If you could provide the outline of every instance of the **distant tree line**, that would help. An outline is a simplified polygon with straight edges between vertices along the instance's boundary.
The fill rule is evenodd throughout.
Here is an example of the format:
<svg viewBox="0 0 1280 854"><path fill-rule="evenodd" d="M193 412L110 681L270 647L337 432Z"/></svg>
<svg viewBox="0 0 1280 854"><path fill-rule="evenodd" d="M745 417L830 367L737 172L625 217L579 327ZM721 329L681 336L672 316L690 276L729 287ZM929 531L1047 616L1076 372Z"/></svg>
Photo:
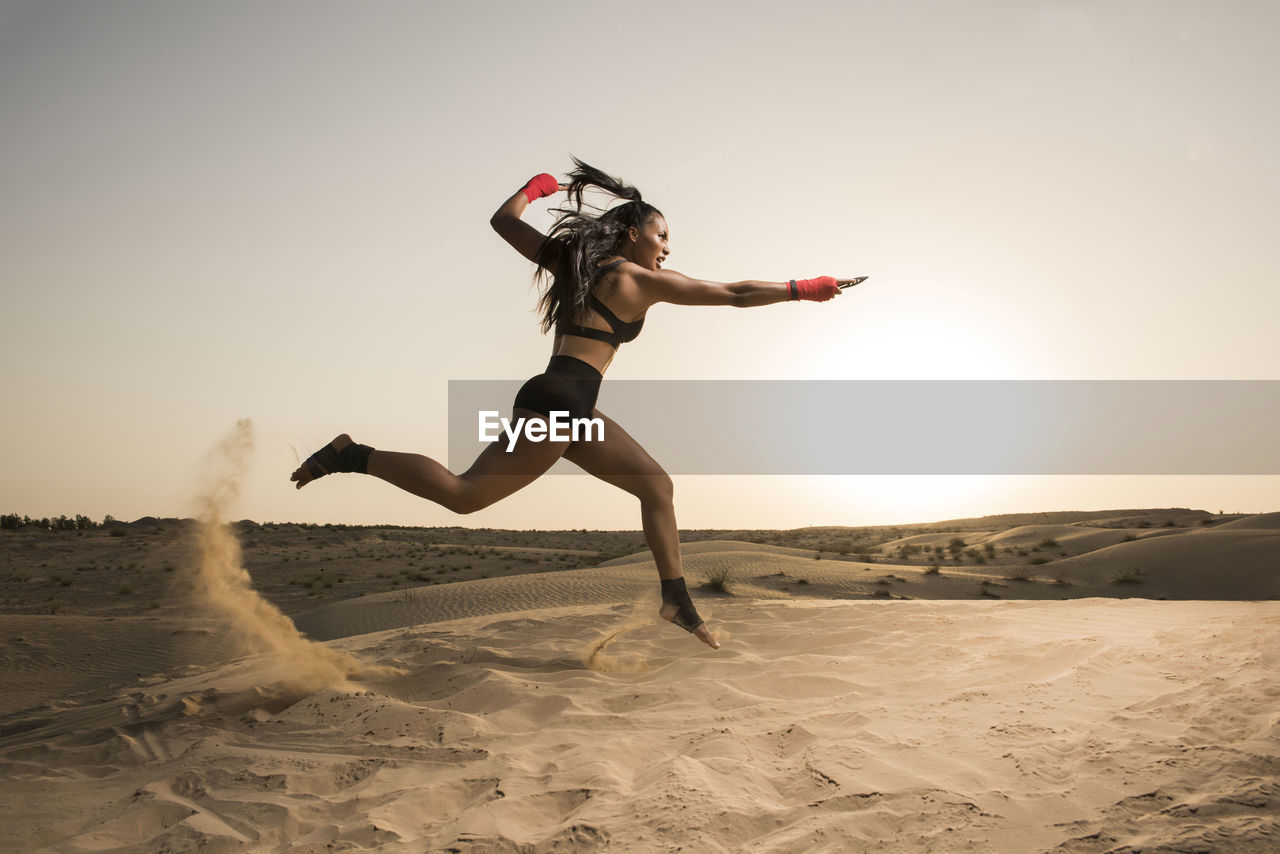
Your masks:
<svg viewBox="0 0 1280 854"><path fill-rule="evenodd" d="M46 530L88 530L98 528L115 521L111 515L105 516L101 524L86 516L78 514L73 517L62 515L55 518L44 517L35 519L29 516L21 516L14 513L0 515L0 529L13 530L25 527L34 527Z"/></svg>

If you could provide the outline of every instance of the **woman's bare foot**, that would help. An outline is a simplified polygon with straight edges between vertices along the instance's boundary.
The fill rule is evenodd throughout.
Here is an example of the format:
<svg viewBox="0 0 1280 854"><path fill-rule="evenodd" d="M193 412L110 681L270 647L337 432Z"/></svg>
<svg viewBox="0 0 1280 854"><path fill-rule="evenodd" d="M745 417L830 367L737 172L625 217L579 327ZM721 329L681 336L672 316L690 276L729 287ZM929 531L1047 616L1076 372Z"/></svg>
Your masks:
<svg viewBox="0 0 1280 854"><path fill-rule="evenodd" d="M346 470L343 466L342 451L354 443L351 437L344 433L336 437L326 446L313 454L296 469L289 480L296 482L296 488L300 489L308 483L320 477L334 472Z"/></svg>

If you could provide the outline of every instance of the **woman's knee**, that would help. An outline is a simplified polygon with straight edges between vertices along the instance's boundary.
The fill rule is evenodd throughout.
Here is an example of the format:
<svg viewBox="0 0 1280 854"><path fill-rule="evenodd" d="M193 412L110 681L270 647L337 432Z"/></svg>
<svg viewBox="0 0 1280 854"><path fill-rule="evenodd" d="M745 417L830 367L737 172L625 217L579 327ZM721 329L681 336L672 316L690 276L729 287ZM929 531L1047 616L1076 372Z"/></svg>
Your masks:
<svg viewBox="0 0 1280 854"><path fill-rule="evenodd" d="M674 485L671 477L664 472L659 474L641 476L639 487L634 492L642 502L662 503L666 504L673 503L674 491Z"/></svg>
<svg viewBox="0 0 1280 854"><path fill-rule="evenodd" d="M465 515L471 514L483 509L486 505L480 503L472 500L457 499L449 509L458 514Z"/></svg>
<svg viewBox="0 0 1280 854"><path fill-rule="evenodd" d="M527 477L475 476L468 473L458 477L458 487L450 497L447 507L457 513L465 515L482 510L498 502L527 485L532 479Z"/></svg>
<svg viewBox="0 0 1280 854"><path fill-rule="evenodd" d="M474 513L489 506L492 502L484 497L479 490L472 487L466 487L450 495L445 503L446 508L453 512L464 515Z"/></svg>

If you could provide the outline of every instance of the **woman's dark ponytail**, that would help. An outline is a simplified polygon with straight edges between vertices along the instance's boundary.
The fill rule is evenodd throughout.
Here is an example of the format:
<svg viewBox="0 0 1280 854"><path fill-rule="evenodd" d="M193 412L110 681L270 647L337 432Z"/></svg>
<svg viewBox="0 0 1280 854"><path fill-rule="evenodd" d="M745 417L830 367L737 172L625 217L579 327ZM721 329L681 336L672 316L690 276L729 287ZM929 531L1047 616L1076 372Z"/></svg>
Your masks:
<svg viewBox="0 0 1280 854"><path fill-rule="evenodd" d="M566 192L575 209L580 212L583 208L582 191L588 187L595 186L617 198L633 202L642 202L642 197L638 189L572 156L575 168L569 175L570 180Z"/></svg>
<svg viewBox="0 0 1280 854"><path fill-rule="evenodd" d="M544 283L550 274L554 277L539 299L542 330L546 333L559 322L576 323L585 308L588 296L598 277L598 262L618 253L618 248L632 226L641 230L650 217L661 214L657 208L643 201L638 189L573 157L575 168L568 174L567 203L554 211L556 220L539 250L539 256L548 253L557 259L553 271L540 261L534 282ZM583 200L583 191L592 186L626 203L611 207L599 207Z"/></svg>

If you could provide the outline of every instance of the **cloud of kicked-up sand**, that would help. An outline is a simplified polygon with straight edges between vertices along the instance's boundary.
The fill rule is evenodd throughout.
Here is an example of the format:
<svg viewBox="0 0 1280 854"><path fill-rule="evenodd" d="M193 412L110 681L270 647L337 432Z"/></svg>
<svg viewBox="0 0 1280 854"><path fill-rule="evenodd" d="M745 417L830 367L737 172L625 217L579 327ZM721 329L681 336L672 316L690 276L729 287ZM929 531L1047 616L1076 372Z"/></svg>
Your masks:
<svg viewBox="0 0 1280 854"><path fill-rule="evenodd" d="M605 673L640 673L647 672L651 669L642 656L632 653L617 654L609 648L618 638L636 629L650 624L653 620L642 618L636 608L622 626L612 630L589 643L582 656L583 664L590 670Z"/></svg>
<svg viewBox="0 0 1280 854"><path fill-rule="evenodd" d="M323 687L342 685L354 680L385 678L400 674L398 669L370 664L304 637L289 618L254 590L249 573L242 567L240 543L225 521L226 511L236 502L255 442L250 419L239 420L230 434L211 451L208 462L208 482L198 498L197 552L191 589L199 608L226 623L229 636L240 645L242 653L273 656L288 664L283 691L309 693Z"/></svg>

